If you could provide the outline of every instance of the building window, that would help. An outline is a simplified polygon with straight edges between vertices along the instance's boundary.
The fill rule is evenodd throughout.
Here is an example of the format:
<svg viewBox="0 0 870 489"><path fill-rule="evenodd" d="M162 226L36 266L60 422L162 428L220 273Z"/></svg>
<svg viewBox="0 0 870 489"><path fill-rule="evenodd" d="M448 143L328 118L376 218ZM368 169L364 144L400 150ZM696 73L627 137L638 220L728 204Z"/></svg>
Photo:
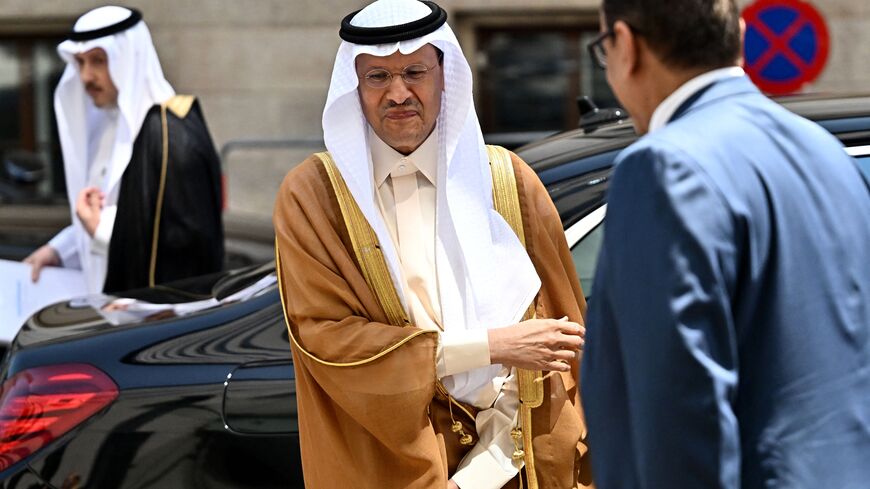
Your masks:
<svg viewBox="0 0 870 489"><path fill-rule="evenodd" d="M62 38L50 36L32 37L18 35L12 36L0 36L0 112L6 115L0 119L0 156L5 160L23 152L34 154L43 162L45 170L43 178L32 190L30 197L40 201L65 200L65 186L60 149L53 106L53 93L65 66L55 50Z"/></svg>
<svg viewBox="0 0 870 489"><path fill-rule="evenodd" d="M607 85L604 72L594 67L585 47L598 33L597 21L590 19L584 22L568 23L561 21L559 25L549 25L545 22L532 25L517 25L515 21L502 25L479 25L474 29L475 67L477 84L478 110L484 134L551 132L576 128L579 120L577 98L582 95L589 96L600 107L616 107L616 101Z"/></svg>

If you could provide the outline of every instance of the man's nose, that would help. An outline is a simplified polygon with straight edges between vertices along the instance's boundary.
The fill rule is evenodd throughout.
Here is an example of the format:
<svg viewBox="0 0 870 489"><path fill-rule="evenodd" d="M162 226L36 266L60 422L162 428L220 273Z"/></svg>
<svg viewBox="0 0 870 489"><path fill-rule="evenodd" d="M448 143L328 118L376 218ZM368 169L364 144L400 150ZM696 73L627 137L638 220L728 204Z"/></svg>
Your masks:
<svg viewBox="0 0 870 489"><path fill-rule="evenodd" d="M412 95L412 94L402 76L398 75L393 75L390 83L388 86L386 95L389 100L397 104L401 104L408 100Z"/></svg>
<svg viewBox="0 0 870 489"><path fill-rule="evenodd" d="M79 69L82 82L87 83L93 81L94 77L94 73L92 69L86 64L82 64Z"/></svg>
<svg viewBox="0 0 870 489"><path fill-rule="evenodd" d="M95 82L99 81L100 75L100 70L92 64L88 63L81 64L80 70L83 81L88 82Z"/></svg>

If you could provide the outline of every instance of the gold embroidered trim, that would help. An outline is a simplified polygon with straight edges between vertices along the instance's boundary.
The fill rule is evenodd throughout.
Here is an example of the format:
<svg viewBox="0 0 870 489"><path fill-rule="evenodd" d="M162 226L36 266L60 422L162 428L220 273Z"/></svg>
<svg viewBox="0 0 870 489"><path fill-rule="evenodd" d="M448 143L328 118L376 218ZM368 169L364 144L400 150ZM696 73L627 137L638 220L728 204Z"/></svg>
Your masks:
<svg viewBox="0 0 870 489"><path fill-rule="evenodd" d="M487 149L490 161L493 184L493 196L494 206L512 228L525 248L526 242L524 233L516 179L509 152L503 147L488 145ZM542 371L534 371L518 369L518 376L520 399L524 406L532 408L538 407L543 403L544 391L542 382L536 382L535 380L542 377ZM535 313L533 304L531 304L524 319L533 318Z"/></svg>
<svg viewBox="0 0 870 489"><path fill-rule="evenodd" d="M510 155L506 149L496 146L488 145L487 150L490 162L493 185L493 200L495 208L511 227L524 247L526 246L521 210L519 202L517 184ZM542 405L544 398L544 386L541 380L543 373L539 370L517 369L517 375L520 405L520 430L523 440L523 450L517 448L516 453L522 454L525 461L529 489L537 489L532 440L532 409ZM530 319L535 317L534 303L530 305L523 319Z"/></svg>
<svg viewBox="0 0 870 489"><path fill-rule="evenodd" d="M168 133L167 106L165 102L161 107L162 145L162 159L160 180L156 206L152 237L152 244L148 280L149 287L154 287L155 283L156 265L158 249L159 232L165 189L168 164L168 156L169 150Z"/></svg>
<svg viewBox="0 0 870 489"><path fill-rule="evenodd" d="M353 248L367 283L371 286L390 323L396 326L410 326L410 322L396 290L377 237L347 187L330 154L325 152L315 154L322 162L329 176L351 239Z"/></svg>
<svg viewBox="0 0 870 489"><path fill-rule="evenodd" d="M530 489L537 489L538 487L533 450L532 423L532 409L524 405L521 405L520 412L521 416L523 444L524 450L524 456L527 482Z"/></svg>
<svg viewBox="0 0 870 489"><path fill-rule="evenodd" d="M362 360L351 362L332 362L321 359L308 351L298 342L293 333L287 313L282 276L280 253L278 246L278 241L276 236L275 245L276 266L279 290L285 322L288 330L288 336L295 346L308 357L316 362L326 366L339 367L354 367L364 365L375 361L385 356L415 338L424 334L437 334L437 331L431 330L422 330L412 334L373 356Z"/></svg>
<svg viewBox="0 0 870 489"><path fill-rule="evenodd" d="M183 119L187 116L195 100L195 97L190 95L175 95L163 103L179 118Z"/></svg>
<svg viewBox="0 0 870 489"><path fill-rule="evenodd" d="M503 147L487 145L487 151L490 162L493 187L493 199L495 208L511 227L524 247L526 246L521 213L517 191L517 184L509 152Z"/></svg>

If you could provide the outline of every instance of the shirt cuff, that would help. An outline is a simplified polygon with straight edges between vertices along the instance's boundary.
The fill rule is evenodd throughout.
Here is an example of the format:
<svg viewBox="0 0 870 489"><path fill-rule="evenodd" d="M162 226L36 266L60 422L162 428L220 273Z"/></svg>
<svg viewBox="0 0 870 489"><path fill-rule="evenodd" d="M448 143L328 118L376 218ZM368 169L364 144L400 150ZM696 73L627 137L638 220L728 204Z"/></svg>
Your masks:
<svg viewBox="0 0 870 489"><path fill-rule="evenodd" d="M436 371L439 378L488 366L491 364L488 337L488 332L485 328L477 330L468 330L445 332L441 333L436 360Z"/></svg>
<svg viewBox="0 0 870 489"><path fill-rule="evenodd" d="M486 448L479 444L470 451L466 457L469 463L456 472L451 480L458 485L460 489L500 489L518 474L519 468L512 466L508 471L503 464L503 459L494 457ZM507 460L512 460L508 454Z"/></svg>
<svg viewBox="0 0 870 489"><path fill-rule="evenodd" d="M117 210L117 206L107 206L100 212L100 220L91 242L91 250L93 254L107 255Z"/></svg>
<svg viewBox="0 0 870 489"><path fill-rule="evenodd" d="M76 230L74 225L69 225L52 238L47 244L56 251L61 261L61 265L68 268L76 268L79 266L78 253L78 247L76 241Z"/></svg>

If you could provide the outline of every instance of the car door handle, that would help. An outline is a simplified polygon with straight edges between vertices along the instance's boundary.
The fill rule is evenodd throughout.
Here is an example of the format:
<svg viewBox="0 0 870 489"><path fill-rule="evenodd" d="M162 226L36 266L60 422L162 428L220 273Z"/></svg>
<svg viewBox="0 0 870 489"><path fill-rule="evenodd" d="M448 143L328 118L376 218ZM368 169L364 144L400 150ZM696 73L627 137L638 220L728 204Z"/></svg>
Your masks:
<svg viewBox="0 0 870 489"><path fill-rule="evenodd" d="M265 435L298 433L295 385L295 376L292 361L282 361L257 362L240 365L229 375L225 383L222 412L225 426L229 430L240 434Z"/></svg>

